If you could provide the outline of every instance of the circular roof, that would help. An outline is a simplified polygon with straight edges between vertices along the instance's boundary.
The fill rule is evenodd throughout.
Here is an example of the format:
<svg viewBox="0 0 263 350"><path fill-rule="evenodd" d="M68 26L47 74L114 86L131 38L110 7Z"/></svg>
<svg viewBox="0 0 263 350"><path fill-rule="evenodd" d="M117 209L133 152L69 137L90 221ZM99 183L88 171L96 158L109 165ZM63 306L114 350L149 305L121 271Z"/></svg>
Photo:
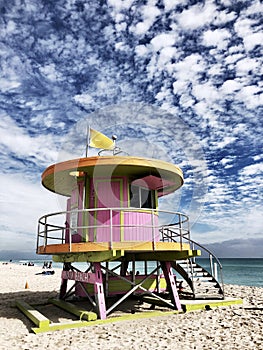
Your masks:
<svg viewBox="0 0 263 350"><path fill-rule="evenodd" d="M86 176L94 178L100 177L109 178L119 176L127 176L134 181L141 179L145 184L145 188L150 183L153 188L158 190L159 195L167 194L175 191L183 185L183 174L180 168L174 164L159 160L146 158L126 156L96 156L92 157L82 158L57 163L48 167L42 174L42 183L44 187L53 192L66 196L70 196L79 178Z"/></svg>

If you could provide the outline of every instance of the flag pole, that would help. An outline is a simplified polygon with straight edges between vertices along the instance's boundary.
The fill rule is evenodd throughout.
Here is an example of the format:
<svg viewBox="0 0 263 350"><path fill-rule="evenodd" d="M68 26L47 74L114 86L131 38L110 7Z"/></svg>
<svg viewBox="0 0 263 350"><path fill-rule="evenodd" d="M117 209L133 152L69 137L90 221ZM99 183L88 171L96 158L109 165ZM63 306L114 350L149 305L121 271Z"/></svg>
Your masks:
<svg viewBox="0 0 263 350"><path fill-rule="evenodd" d="M90 135L90 126L91 125L87 124L87 128L86 143L86 152L85 157L87 158L88 153L89 151Z"/></svg>

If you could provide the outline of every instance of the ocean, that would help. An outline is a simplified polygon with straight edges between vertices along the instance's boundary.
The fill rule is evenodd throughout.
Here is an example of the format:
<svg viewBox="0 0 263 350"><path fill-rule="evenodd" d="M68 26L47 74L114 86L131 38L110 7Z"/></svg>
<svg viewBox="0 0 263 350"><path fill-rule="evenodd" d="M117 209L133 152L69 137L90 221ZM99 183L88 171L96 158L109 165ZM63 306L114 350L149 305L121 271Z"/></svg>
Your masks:
<svg viewBox="0 0 263 350"><path fill-rule="evenodd" d="M263 258L221 258L220 261L222 265L223 269L223 280L225 284L229 284L250 286L263 287ZM198 263L208 270L209 264L207 259L206 259L198 258ZM143 272L144 266L142 262L136 262L136 270ZM42 272L42 268L44 260L33 260L34 265L40 267ZM86 265L85 263L76 263L75 266L84 272ZM156 262L148 262L148 269L152 269L156 266ZM13 263L17 263L21 264L29 262L25 260L13 260ZM53 262L52 266L55 268L62 268L62 264Z"/></svg>
<svg viewBox="0 0 263 350"><path fill-rule="evenodd" d="M263 287L263 258L221 258L220 261L222 265L223 269L223 279L225 284L229 284L250 286ZM202 259L198 259L201 265L206 268L209 266L207 262L202 263Z"/></svg>

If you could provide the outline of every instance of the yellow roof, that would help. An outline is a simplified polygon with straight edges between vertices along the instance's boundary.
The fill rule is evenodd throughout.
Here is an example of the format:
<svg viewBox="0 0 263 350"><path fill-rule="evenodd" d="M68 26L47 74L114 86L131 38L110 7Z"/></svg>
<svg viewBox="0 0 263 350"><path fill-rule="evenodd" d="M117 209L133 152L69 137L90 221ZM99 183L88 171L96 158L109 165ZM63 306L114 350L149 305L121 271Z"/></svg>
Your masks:
<svg viewBox="0 0 263 350"><path fill-rule="evenodd" d="M180 168L174 164L159 160L139 157L123 156L92 156L94 157L81 158L62 162L51 165L42 173L42 185L51 191L62 195L69 196L71 195L72 189L76 184L77 178L85 175L89 177L102 177L123 176L127 176L134 181L134 180L143 178L149 175L163 179L158 189L160 195L173 192L183 185L183 174Z"/></svg>

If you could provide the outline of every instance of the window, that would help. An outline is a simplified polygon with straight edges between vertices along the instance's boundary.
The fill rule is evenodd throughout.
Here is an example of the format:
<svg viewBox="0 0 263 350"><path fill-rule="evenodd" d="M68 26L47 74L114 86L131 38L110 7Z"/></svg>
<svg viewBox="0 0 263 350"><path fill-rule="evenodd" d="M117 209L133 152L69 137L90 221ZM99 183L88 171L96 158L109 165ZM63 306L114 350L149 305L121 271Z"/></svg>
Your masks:
<svg viewBox="0 0 263 350"><path fill-rule="evenodd" d="M155 193L155 191L140 187L139 186L131 185L130 188L130 207L141 208L148 208L152 209L156 208Z"/></svg>

